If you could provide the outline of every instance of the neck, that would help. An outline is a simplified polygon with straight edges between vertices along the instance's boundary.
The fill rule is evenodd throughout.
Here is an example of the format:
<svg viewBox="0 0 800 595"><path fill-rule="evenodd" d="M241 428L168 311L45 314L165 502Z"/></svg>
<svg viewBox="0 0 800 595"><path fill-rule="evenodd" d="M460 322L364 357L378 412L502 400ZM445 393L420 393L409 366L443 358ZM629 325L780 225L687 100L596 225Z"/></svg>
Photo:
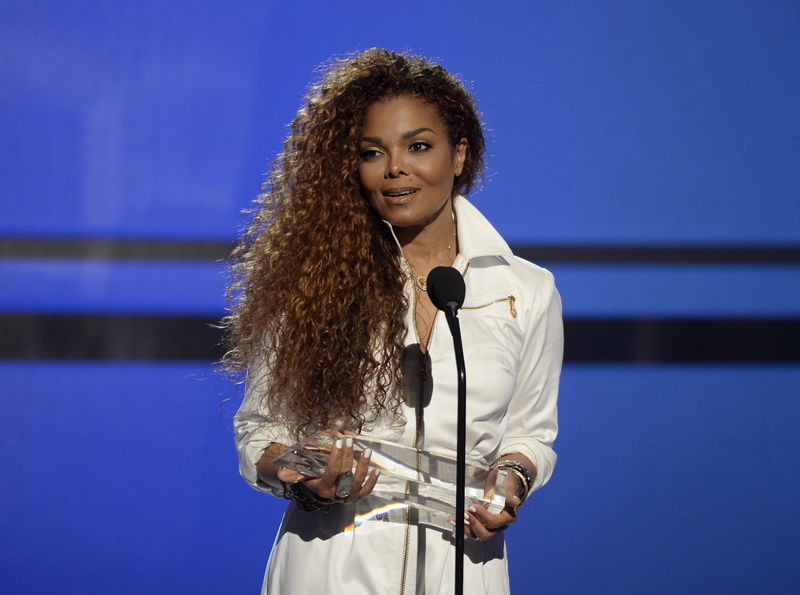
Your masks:
<svg viewBox="0 0 800 595"><path fill-rule="evenodd" d="M444 257L448 266L457 251L456 240L456 228L452 213L452 207L449 201L432 221L424 226L404 228L394 228L395 234L401 246L406 259L415 263L437 266L440 259Z"/></svg>

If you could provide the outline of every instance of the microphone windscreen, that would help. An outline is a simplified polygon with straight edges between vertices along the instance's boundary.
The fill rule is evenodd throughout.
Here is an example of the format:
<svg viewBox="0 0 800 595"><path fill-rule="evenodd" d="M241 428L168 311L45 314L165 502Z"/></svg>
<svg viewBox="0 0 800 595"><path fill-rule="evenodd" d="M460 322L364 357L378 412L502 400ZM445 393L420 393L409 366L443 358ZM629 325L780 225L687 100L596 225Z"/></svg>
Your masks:
<svg viewBox="0 0 800 595"><path fill-rule="evenodd" d="M431 270L427 278L427 292L433 304L440 310L458 310L463 304L465 297L466 289L464 280L461 274L453 267L448 267L440 266Z"/></svg>

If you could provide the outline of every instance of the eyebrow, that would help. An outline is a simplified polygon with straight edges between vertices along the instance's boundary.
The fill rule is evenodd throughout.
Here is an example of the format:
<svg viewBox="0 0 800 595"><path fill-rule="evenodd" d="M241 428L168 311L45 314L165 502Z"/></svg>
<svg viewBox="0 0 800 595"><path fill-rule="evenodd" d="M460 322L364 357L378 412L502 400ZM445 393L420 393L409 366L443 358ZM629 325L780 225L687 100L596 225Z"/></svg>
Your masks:
<svg viewBox="0 0 800 595"><path fill-rule="evenodd" d="M436 134L434 130L426 127L422 127L405 133L402 136L403 139L408 139L421 133L427 131ZM363 137L360 142L366 142L376 144L382 144L382 139L378 137Z"/></svg>

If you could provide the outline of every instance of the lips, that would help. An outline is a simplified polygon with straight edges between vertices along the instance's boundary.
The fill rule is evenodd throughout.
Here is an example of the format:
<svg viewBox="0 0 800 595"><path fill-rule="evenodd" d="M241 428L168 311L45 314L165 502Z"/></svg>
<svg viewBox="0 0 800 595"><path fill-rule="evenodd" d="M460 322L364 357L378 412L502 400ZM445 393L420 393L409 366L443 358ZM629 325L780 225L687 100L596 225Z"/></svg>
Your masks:
<svg viewBox="0 0 800 595"><path fill-rule="evenodd" d="M382 190L382 195L387 196L396 197L409 194L415 192L420 189L416 187L396 187Z"/></svg>
<svg viewBox="0 0 800 595"><path fill-rule="evenodd" d="M411 197L419 191L419 187L398 187L394 188L383 189L381 192L384 198L389 201L396 204L401 204L411 199Z"/></svg>

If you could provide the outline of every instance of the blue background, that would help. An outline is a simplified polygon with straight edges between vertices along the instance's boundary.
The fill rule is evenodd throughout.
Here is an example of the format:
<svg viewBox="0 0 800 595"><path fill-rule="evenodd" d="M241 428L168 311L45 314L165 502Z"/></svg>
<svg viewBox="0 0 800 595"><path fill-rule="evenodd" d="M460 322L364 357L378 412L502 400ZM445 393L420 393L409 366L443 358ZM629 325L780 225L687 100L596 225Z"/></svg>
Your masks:
<svg viewBox="0 0 800 595"><path fill-rule="evenodd" d="M0 3L0 238L48 238L231 241L245 221L239 213L252 199L318 64L333 56L373 46L411 49L436 59L470 83L489 130L488 181L473 200L512 244L800 247L800 5L793 1L557 2L416 2L389 5L355 1L302 3L145 0L136 3L28 1ZM508 532L513 587L517 593L793 593L800 591L800 516L796 511L800 441L800 371L796 365L569 365L564 370L560 406L559 464L551 483L529 501L518 525ZM4 487L0 496L0 591L11 593L256 593L284 503L249 490L238 477L229 424L237 389L212 373L210 363L1 361L0 462ZM542 262L555 272L567 317L782 318L800 315L800 267L793 265L633 265ZM222 315L223 266L214 262L0 258L0 313Z"/></svg>

